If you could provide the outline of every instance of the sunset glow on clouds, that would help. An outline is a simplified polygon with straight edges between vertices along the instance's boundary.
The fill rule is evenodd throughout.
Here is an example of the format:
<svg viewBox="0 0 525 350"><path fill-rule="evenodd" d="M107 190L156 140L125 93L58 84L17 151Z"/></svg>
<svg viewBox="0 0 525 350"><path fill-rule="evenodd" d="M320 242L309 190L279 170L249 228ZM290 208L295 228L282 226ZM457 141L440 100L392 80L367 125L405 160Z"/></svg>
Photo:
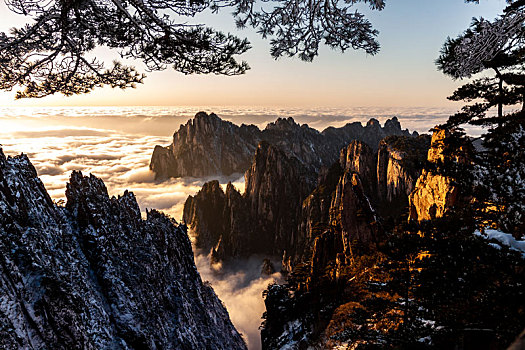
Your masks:
<svg viewBox="0 0 525 350"><path fill-rule="evenodd" d="M505 0L482 1L478 4L466 3L460 0L419 0L415 1L387 1L384 11L369 11L366 5L361 7L379 32L378 39L382 48L377 55L372 56L360 51L349 50L343 54L323 46L318 57L311 64L295 59L283 58L275 61L270 55L269 40L263 40L254 29L238 30L230 13L233 8L226 8L217 15L206 13L187 20L213 27L249 40L254 48L237 58L248 61L252 69L242 76L198 75L184 75L170 68L156 72L148 72L144 84L139 84L136 89L121 90L108 88L98 89L91 93L64 98L61 94L39 99L14 100L14 92L0 92L0 105L17 106L72 106L187 105L288 106L344 106L429 106L454 107L459 105L446 99L462 83L451 79L438 72L434 63L447 36L454 37L464 30L465 26L474 17L483 16L491 20L506 4ZM27 22L27 18L9 11L4 3L0 1L0 31L6 32L13 26L20 26ZM145 67L141 61L121 60L117 52L105 48L96 48L91 54L110 64L114 58L145 72Z"/></svg>

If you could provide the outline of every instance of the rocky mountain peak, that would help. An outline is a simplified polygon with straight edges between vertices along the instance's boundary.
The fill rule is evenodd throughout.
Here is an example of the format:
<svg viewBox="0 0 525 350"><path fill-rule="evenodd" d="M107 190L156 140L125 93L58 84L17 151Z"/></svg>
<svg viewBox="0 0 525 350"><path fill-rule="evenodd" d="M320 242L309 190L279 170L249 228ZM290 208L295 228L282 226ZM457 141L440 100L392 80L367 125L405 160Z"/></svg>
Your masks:
<svg viewBox="0 0 525 350"><path fill-rule="evenodd" d="M373 118L372 118L367 122L366 126L369 127L380 127L380 123L377 119Z"/></svg>
<svg viewBox="0 0 525 350"><path fill-rule="evenodd" d="M431 140L431 145L428 151L427 159L429 162L436 163L440 161L443 162L445 159L444 151L445 147L445 140L450 137L450 133L448 129L444 128L436 128L433 132Z"/></svg>
<svg viewBox="0 0 525 350"><path fill-rule="evenodd" d="M203 111L199 111L201 112L197 112L194 118L196 120L216 120L220 119L215 113L211 113L209 114Z"/></svg>
<svg viewBox="0 0 525 350"><path fill-rule="evenodd" d="M409 220L423 221L443 217L444 214L460 202L459 189L452 179L436 171L424 169L417 181L414 190L409 196L410 207ZM427 160L431 163L437 163L446 161L449 156L445 155L446 141L452 134L445 128L435 128L432 136L430 149L428 151ZM456 157L455 161L460 160Z"/></svg>
<svg viewBox="0 0 525 350"><path fill-rule="evenodd" d="M199 112L195 115L194 119L189 121L189 123L191 122L194 129L195 133L214 134L214 128L219 126L223 121L214 113L208 114L205 112ZM225 125L232 124L225 121Z"/></svg>
<svg viewBox="0 0 525 350"><path fill-rule="evenodd" d="M104 182L93 176L84 176L79 172L73 172L67 187L67 203L65 207L57 206L52 202L29 159L25 155L6 158L0 149L0 282L0 325L0 348L14 349L75 348L99 349L162 348L185 349L246 349L243 340L232 324L225 309L211 288L202 282L195 265L190 242L184 226L178 226L175 221L154 210L149 212L146 221L142 219L134 196L129 191L118 197L109 197Z"/></svg>
<svg viewBox="0 0 525 350"><path fill-rule="evenodd" d="M181 125L178 131L174 133L172 144L166 147L156 146L151 158L150 169L154 171L158 180L170 177L191 176L206 176L212 174L221 174L230 175L237 172L243 172L248 168L256 146L260 138L261 131L255 126L238 126L230 122L222 120L216 115L212 113L199 112L194 118L188 121L185 125Z"/></svg>
<svg viewBox="0 0 525 350"><path fill-rule="evenodd" d="M300 128L300 125L297 123L295 121L292 117L287 117L289 118L278 118L275 122L271 123L270 123L266 126L265 130L276 130L287 131Z"/></svg>
<svg viewBox="0 0 525 350"><path fill-rule="evenodd" d="M345 241L355 240L366 246L373 245L377 238L376 209L380 203L389 208L394 207L398 210L390 214L396 217L408 204L407 196L421 169L420 163L412 162L412 153L405 150L403 145L413 144L427 152L427 145L421 146L409 133L401 130L396 118L387 125L397 134L383 143L378 140L387 130L374 121L365 128L359 123L349 124L340 129L330 128L320 133L304 125L300 127L292 118L278 120L263 131L263 138L256 146L251 164L245 174L245 192L241 195L233 186L228 185L225 193L215 184L216 191L209 191L210 184L206 184L197 196L188 198L185 207L185 220L198 236L204 238L199 247L212 250L212 255L220 260L252 254L282 255L283 269L290 271L293 266L310 259L314 241L329 225L335 225L350 238ZM334 145L347 139L352 140L343 147L333 150ZM294 129L284 137L278 125ZM383 150L380 162L378 158L378 144ZM322 165L331 158L330 167ZM381 185L384 196L377 192ZM205 203L218 203L218 205L209 205ZM343 243L342 234L336 233L340 237Z"/></svg>
<svg viewBox="0 0 525 350"><path fill-rule="evenodd" d="M245 191L242 195L229 183L224 194L217 181L206 183L196 196L189 197L184 206L184 219L197 234L197 246L206 249L212 249L212 255L220 260L241 256L245 257L255 253L281 256L283 250L292 247L297 236L299 211L303 200L315 185L315 173L310 173L298 159L265 141L261 141L258 145L250 168L245 174Z"/></svg>
<svg viewBox="0 0 525 350"><path fill-rule="evenodd" d="M395 116L390 119L387 120L384 125L384 128L386 132L391 134L395 130L401 130L401 125L397 117Z"/></svg>

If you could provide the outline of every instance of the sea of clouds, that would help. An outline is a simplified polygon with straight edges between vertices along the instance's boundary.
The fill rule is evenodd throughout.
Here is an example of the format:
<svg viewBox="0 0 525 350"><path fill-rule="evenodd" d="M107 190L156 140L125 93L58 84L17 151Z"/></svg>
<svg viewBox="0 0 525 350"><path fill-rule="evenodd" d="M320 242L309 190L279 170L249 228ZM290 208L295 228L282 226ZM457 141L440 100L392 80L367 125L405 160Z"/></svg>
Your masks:
<svg viewBox="0 0 525 350"><path fill-rule="evenodd" d="M173 133L199 111L215 112L220 117L238 124L254 124L261 128L279 117L292 117L300 124L306 123L320 131L329 126L339 127L347 123L356 121L365 123L371 118L377 118L382 124L388 118L398 116L403 128L420 132L426 132L435 125L444 122L453 111L436 108L340 108L308 109L197 107L57 107L53 108L0 108L0 146L7 155L27 154L33 163L52 198L57 201L65 199L65 187L72 170L79 170L86 174L91 173L104 180L110 195L120 195L127 189L134 193L143 212L148 208L160 209L180 221L184 203L187 197L196 193L204 183L218 177L172 179L162 182L154 180L154 175L149 169L150 156L155 145L167 145L171 143ZM234 323L247 339L250 349L260 349L259 328L264 307L261 294L268 284L281 278L277 275L260 277L261 256L226 266L211 266L206 252L196 252L195 256L197 265L203 279L211 282L216 292L227 307ZM229 177L218 178L223 186L231 180L239 190L244 191L244 174L235 174Z"/></svg>
<svg viewBox="0 0 525 350"><path fill-rule="evenodd" d="M397 115L403 127L420 132L427 132L432 126L444 122L452 112L436 108L326 108L322 109L236 108L217 107L213 108L179 107L70 107L16 108L0 108L0 141L5 153L12 155L22 152L28 154L52 197L57 200L64 199L65 185L72 170L79 170L85 173L91 173L103 179L111 195L118 195L126 189L134 191L142 211L149 207L162 210L180 220L183 204L188 195L194 194L208 178L185 178L159 182L154 180L154 174L148 169L152 151L155 145L169 145L173 133L199 110L217 113L220 117L238 124L254 124L262 128L279 117L292 117L300 124L306 123L320 131L329 126L338 127L350 122L365 122L373 117L382 122ZM242 173L220 179L222 184L232 181L241 192L244 186Z"/></svg>

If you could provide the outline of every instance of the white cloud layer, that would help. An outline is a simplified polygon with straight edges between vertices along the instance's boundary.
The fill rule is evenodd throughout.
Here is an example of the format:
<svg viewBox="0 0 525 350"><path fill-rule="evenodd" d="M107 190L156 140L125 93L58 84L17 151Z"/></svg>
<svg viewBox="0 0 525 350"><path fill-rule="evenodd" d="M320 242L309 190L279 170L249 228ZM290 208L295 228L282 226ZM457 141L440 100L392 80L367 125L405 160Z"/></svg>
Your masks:
<svg viewBox="0 0 525 350"><path fill-rule="evenodd" d="M281 274L277 272L270 276L261 275L262 264L264 257L260 256L253 256L249 259L237 260L225 265L211 266L209 257L201 251L194 249L196 265L203 281L209 281L216 293L226 306L230 315L232 321L238 330L243 336L250 350L261 350L261 341L259 328L262 322L262 318L265 308L262 292L273 282L282 282ZM279 262L275 258L274 266L279 267Z"/></svg>
<svg viewBox="0 0 525 350"><path fill-rule="evenodd" d="M396 115L401 122L403 127L420 132L426 132L433 126L444 122L456 110L433 107L358 107L336 108L284 108L204 106L201 107L46 107L38 108L4 107L0 109L0 123L2 127L0 132L22 132L21 136L29 130L16 128L23 122L31 124L33 128L40 128L39 132L56 132L61 128L70 129L72 133L81 134L98 133L102 130L110 130L115 133L167 137L163 143L170 143L169 138L178 127L192 117L199 111L214 112L222 118L238 124L254 124L262 128L268 123L279 117L292 117L300 124L306 123L320 131L329 126L338 127L350 122L365 122L371 118L375 118L382 122ZM479 133L474 128L470 132Z"/></svg>

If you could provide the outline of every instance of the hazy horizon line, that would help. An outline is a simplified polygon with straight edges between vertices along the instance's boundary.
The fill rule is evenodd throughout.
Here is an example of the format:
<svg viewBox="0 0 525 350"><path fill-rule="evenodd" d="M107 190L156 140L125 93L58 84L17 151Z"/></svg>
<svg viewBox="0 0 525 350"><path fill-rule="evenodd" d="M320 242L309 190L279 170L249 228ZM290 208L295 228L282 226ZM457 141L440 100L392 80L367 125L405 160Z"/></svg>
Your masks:
<svg viewBox="0 0 525 350"><path fill-rule="evenodd" d="M101 104L99 105L87 104L70 105L66 104L63 105L51 105L13 106L1 106L0 109L7 108L26 108L30 109L37 108L73 108L77 107L82 108L115 107L154 107L165 108L169 107L174 108L199 107L211 107L262 108L280 108L285 109L289 108L294 109L340 109L363 108L383 108L387 109L398 108L435 108L454 109L454 107L442 105L398 105L356 105L352 106L338 105L269 105L243 104L182 104L178 105L172 104L149 104L124 104L120 105L116 104Z"/></svg>

